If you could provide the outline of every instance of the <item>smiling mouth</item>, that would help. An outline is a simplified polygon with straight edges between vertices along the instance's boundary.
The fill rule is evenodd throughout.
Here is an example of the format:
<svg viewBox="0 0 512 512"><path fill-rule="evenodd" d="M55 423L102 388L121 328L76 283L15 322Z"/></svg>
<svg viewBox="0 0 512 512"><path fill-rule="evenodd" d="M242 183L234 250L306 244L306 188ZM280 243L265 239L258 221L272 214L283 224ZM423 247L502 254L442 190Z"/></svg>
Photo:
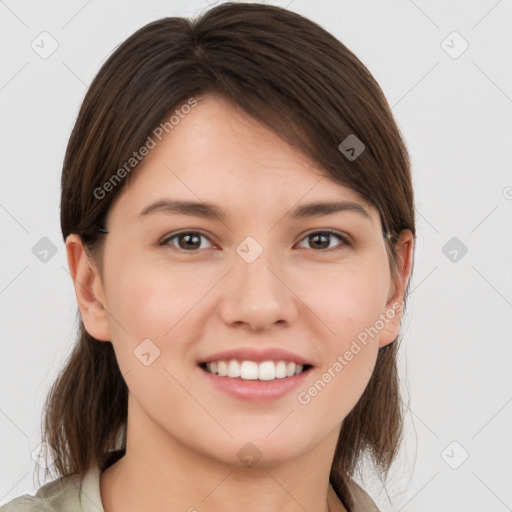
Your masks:
<svg viewBox="0 0 512 512"><path fill-rule="evenodd" d="M223 377L241 380L264 381L270 381L278 379L286 379L305 372L312 368L310 364L303 365L290 361L280 360L276 361L270 360L258 362L247 360L242 361L234 359L222 360L199 363L199 366L206 372Z"/></svg>

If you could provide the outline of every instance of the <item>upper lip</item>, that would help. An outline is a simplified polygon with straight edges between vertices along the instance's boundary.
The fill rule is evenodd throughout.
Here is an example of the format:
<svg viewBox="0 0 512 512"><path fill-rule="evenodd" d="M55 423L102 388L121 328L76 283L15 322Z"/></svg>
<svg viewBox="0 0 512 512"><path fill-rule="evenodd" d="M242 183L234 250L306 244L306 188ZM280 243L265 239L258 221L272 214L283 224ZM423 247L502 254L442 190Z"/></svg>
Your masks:
<svg viewBox="0 0 512 512"><path fill-rule="evenodd" d="M273 348L258 349L250 347L240 347L214 353L200 360L199 363L203 363L222 360L228 360L235 359L241 361L247 360L257 362L270 361L268 360L293 362L304 365L312 365L312 363L306 359L290 351L279 347Z"/></svg>

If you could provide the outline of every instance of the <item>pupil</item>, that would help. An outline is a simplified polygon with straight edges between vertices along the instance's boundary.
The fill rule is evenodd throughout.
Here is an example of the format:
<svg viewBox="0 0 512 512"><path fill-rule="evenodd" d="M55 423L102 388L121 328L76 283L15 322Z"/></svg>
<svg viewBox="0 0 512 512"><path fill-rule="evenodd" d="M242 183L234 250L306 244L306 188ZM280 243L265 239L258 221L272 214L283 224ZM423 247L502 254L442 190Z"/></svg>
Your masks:
<svg viewBox="0 0 512 512"><path fill-rule="evenodd" d="M320 237L326 240L328 239L328 235L324 234L315 234L310 236L315 240L315 244L317 242ZM319 244L323 246L320 248L324 248L329 246L328 240L327 243L321 244ZM317 247L318 249L318 246Z"/></svg>
<svg viewBox="0 0 512 512"><path fill-rule="evenodd" d="M200 243L199 236L195 234L190 235L190 234L186 235L182 235L179 240L183 240L186 239L186 242L183 244L180 243L181 248L186 248L184 249L191 248L195 248L200 246ZM194 237L196 240L196 242L192 241L193 242L189 243Z"/></svg>

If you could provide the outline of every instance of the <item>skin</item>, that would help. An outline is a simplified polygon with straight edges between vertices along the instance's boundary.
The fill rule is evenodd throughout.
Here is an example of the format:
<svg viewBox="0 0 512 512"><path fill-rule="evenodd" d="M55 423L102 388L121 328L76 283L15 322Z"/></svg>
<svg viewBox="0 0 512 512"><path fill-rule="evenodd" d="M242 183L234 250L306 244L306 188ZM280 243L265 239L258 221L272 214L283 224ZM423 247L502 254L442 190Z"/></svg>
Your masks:
<svg viewBox="0 0 512 512"><path fill-rule="evenodd" d="M341 423L363 393L375 365L378 349L396 339L401 321L400 310L306 406L297 401L297 391L307 390L350 346L357 335L397 303L402 304L405 286L410 274L414 239L410 231L403 231L398 242L400 265L398 278L391 276L378 212L353 190L335 183L273 133L219 97L208 95L145 157L108 212L101 264L88 258L79 237L73 233L66 240L68 261L82 318L87 331L100 342L111 342L129 390L127 454L101 474L101 497L106 512L181 510L290 512L307 510L326 511L345 510L329 484L329 473ZM283 347L308 359L314 366L303 386L276 400L260 404L241 401L212 386L197 365L198 360L220 350L241 346ZM204 218L157 213L138 218L139 210L163 197L215 203L228 212L227 222ZM350 211L294 221L286 214L299 203L331 200L352 200L366 207L371 219ZM194 249L184 249L186 242L176 237L165 246L158 243L171 234L183 230L199 230L205 235ZM235 248L250 235L264 250L250 265L238 255ZM143 365L133 352L148 337L161 352L149 366ZM351 246L332 235L319 250L308 234L328 228L349 236ZM245 467L236 454L248 441L254 444L262 455L253 467Z"/></svg>

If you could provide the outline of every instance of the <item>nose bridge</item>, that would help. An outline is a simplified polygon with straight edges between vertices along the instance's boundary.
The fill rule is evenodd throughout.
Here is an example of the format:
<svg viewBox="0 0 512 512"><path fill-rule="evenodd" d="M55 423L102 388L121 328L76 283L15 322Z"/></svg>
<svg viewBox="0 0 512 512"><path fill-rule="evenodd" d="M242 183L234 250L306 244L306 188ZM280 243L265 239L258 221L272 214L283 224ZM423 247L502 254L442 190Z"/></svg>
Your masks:
<svg viewBox="0 0 512 512"><path fill-rule="evenodd" d="M265 328L277 322L283 321L292 322L295 312L293 302L292 293L285 285L285 278L279 269L283 266L276 263L276 258L254 236L248 236L235 247L234 268L232 272L233 284L225 301L224 313L226 322L243 322L249 324L255 329ZM265 240L269 240L268 235Z"/></svg>
<svg viewBox="0 0 512 512"><path fill-rule="evenodd" d="M280 294L278 288L282 285L275 275L275 269L276 265L273 263L275 259L268 248L268 235L261 244L255 237L248 235L236 248L235 270L239 278L239 283L242 288L240 291L251 295L255 295L254 300L265 298L267 305L270 298L273 301L278 301Z"/></svg>

